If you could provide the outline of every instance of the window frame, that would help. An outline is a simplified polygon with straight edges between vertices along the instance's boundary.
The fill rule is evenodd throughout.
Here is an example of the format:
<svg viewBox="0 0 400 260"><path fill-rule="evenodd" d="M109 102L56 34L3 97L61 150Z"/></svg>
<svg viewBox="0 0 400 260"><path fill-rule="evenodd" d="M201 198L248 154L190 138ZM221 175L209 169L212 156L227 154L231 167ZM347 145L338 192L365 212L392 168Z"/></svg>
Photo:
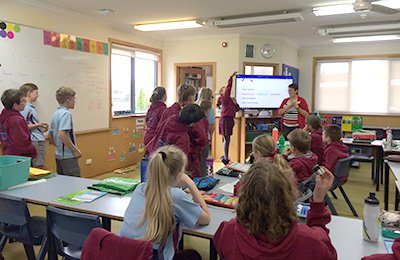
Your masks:
<svg viewBox="0 0 400 260"><path fill-rule="evenodd" d="M146 112L115 115L112 110L112 67L111 62L113 45L120 45L124 46L128 48L136 49L139 51L156 53L159 57L156 66L156 82L155 86L159 86L162 85L162 50L160 49L143 45L129 42L111 38L109 38L110 53L109 58L109 65L110 63L109 70L110 79L109 90L110 88L109 97L110 102L109 107L109 112L111 119L123 118L130 117L143 117L146 113ZM135 89L135 81L133 81L131 85L131 97L135 95L134 93ZM131 102L132 106L136 106L134 98ZM131 76L134 71L134 65L131 68Z"/></svg>
<svg viewBox="0 0 400 260"><path fill-rule="evenodd" d="M273 74L271 75L275 76L279 75L279 65L281 64L275 63L266 63L248 62L243 62L243 73L245 73L245 69L247 65L248 66L255 67L253 66L262 67L272 67L273 69Z"/></svg>
<svg viewBox="0 0 400 260"><path fill-rule="evenodd" d="M312 104L311 102L312 111L315 111L316 95L317 71L317 65L319 61L348 61L359 60L366 59L364 60L373 59L400 59L400 54L377 54L373 55L365 55L343 56L331 56L313 57L312 84ZM344 112L334 112L320 112L324 114L335 115L357 115L361 116L382 117L399 117L400 114L375 113L357 113L348 111Z"/></svg>

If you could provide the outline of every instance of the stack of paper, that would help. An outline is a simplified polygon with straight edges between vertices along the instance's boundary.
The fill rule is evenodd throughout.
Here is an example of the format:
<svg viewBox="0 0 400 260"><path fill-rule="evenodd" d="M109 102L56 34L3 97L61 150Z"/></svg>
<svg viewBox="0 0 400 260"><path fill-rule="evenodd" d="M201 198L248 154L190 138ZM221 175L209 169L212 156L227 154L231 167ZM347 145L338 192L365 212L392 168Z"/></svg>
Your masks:
<svg viewBox="0 0 400 260"><path fill-rule="evenodd" d="M44 178L48 178L53 176L56 174L48 170L40 169L31 167L29 173L29 180L36 180Z"/></svg>

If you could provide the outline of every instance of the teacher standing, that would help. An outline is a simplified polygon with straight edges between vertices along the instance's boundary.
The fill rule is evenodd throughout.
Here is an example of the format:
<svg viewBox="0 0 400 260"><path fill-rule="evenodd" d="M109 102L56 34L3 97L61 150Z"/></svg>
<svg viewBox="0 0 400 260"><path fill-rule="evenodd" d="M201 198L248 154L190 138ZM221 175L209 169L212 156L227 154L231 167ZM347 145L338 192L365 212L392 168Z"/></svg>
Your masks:
<svg viewBox="0 0 400 260"><path fill-rule="evenodd" d="M293 83L288 86L289 98L284 99L281 104L278 110L278 115L282 116L281 123L281 127L283 127L283 132L285 139L287 139L287 135L293 130L297 128L304 128L305 124L305 118L309 115L309 111L308 106L306 100L298 96L298 85Z"/></svg>

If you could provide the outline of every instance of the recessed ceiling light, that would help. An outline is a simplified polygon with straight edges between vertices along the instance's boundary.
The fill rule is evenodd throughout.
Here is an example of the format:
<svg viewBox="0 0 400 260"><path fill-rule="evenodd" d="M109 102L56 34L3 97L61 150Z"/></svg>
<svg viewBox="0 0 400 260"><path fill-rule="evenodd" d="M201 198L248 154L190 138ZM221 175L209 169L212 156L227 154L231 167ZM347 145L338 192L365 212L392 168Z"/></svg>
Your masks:
<svg viewBox="0 0 400 260"><path fill-rule="evenodd" d="M100 9L96 12L100 15L103 16L109 16L114 14L114 11L110 9Z"/></svg>

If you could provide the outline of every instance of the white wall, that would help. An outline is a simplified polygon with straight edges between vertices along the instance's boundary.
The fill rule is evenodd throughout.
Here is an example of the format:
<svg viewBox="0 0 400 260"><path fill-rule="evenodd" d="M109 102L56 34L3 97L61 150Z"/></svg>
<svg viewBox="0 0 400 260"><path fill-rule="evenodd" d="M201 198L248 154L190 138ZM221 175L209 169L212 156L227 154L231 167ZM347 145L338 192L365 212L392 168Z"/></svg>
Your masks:
<svg viewBox="0 0 400 260"><path fill-rule="evenodd" d="M333 44L329 46L301 48L299 52L299 65L300 73L299 86L300 84L299 95L306 99L311 111L313 73L313 57L338 56L350 56L363 55L386 54L400 54L400 45L399 41L388 41L386 42L365 43L349 44Z"/></svg>

